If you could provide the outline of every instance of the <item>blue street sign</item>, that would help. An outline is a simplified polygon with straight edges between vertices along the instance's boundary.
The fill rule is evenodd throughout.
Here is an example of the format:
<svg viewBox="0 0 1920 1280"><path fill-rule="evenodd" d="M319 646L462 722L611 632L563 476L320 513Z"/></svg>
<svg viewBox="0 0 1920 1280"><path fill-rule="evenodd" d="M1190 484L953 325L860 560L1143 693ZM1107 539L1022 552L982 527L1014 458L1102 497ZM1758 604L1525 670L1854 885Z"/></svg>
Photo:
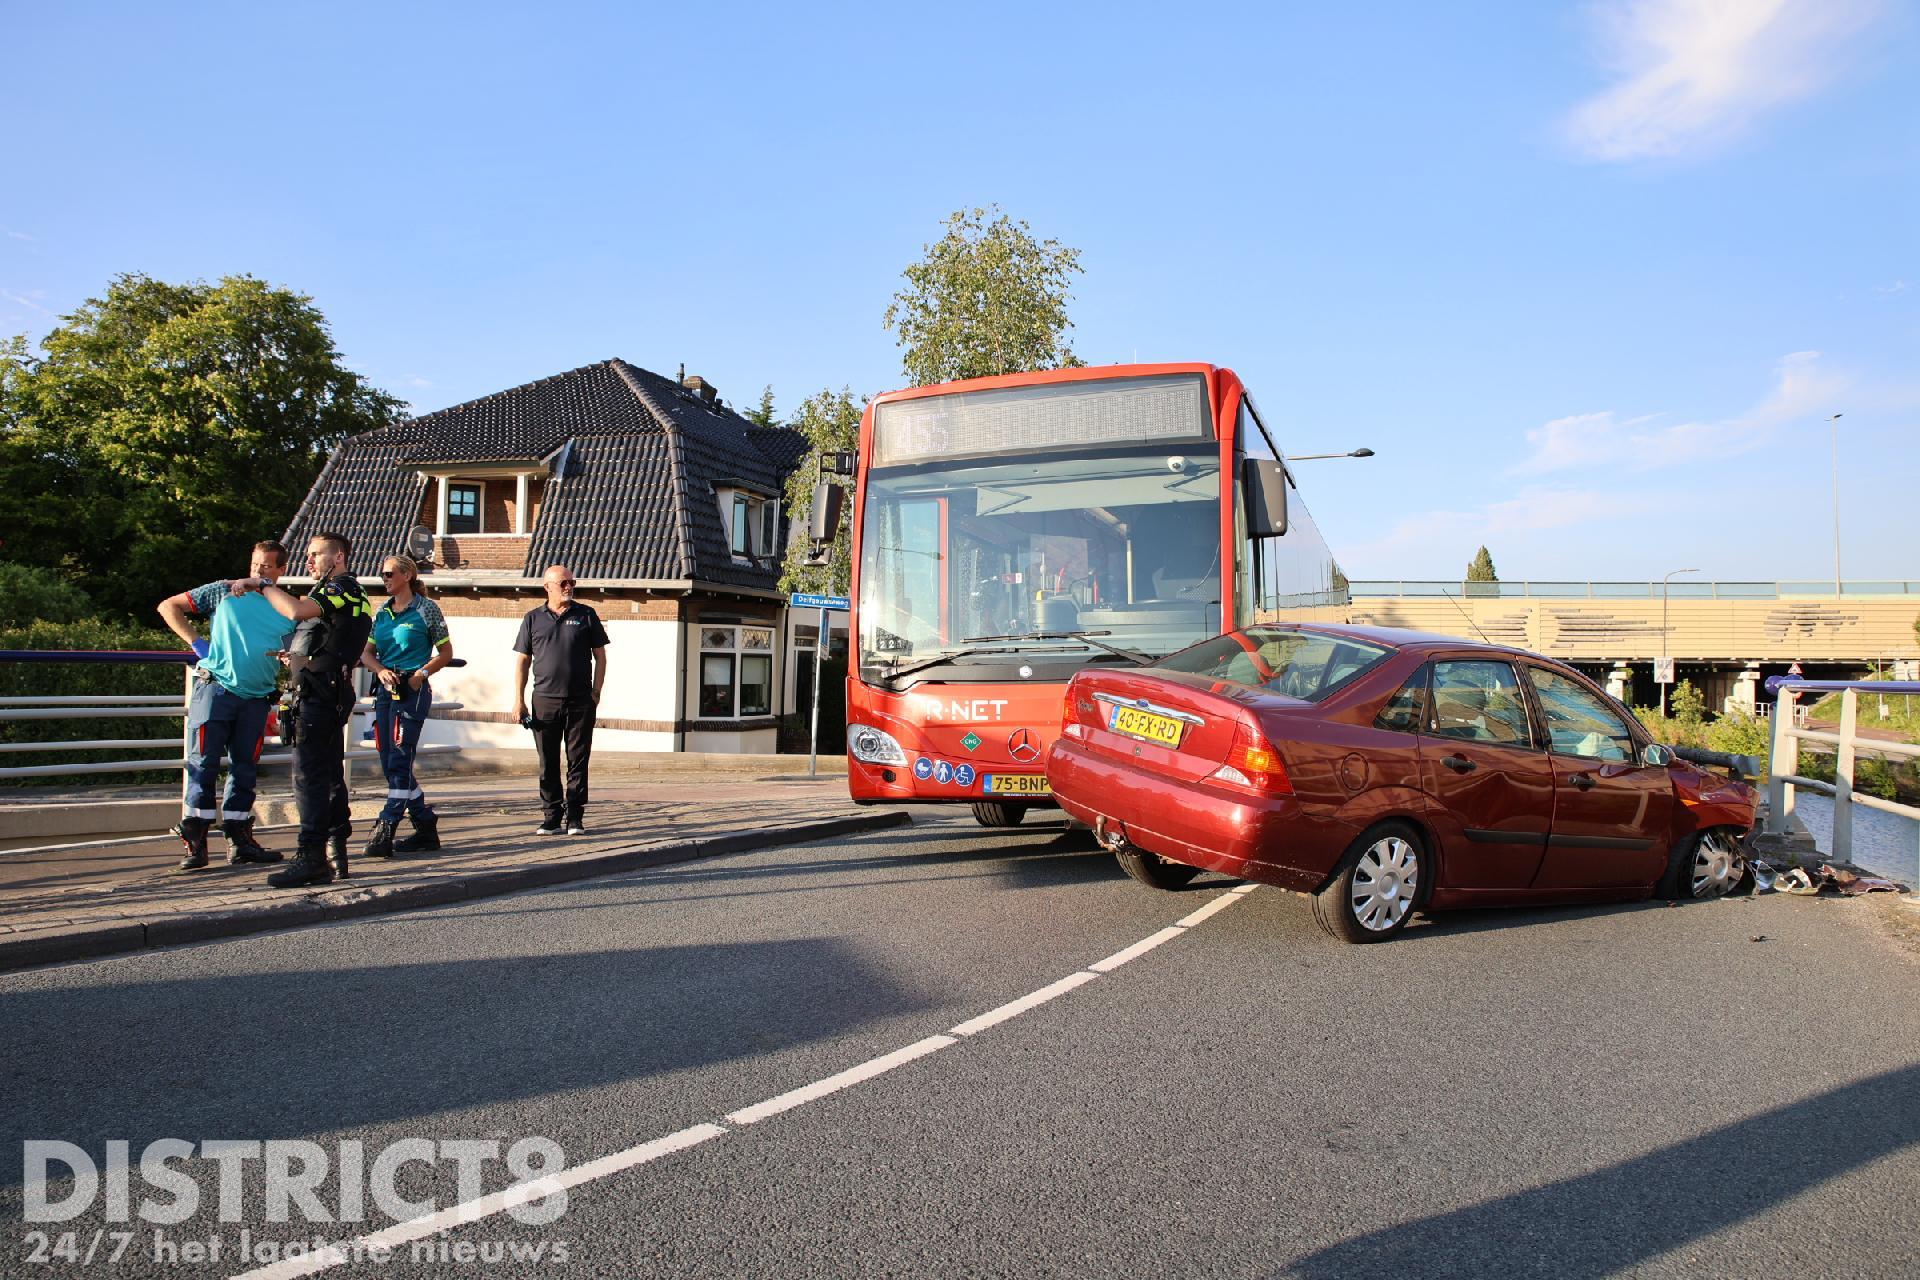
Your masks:
<svg viewBox="0 0 1920 1280"><path fill-rule="evenodd" d="M798 609L816 609L846 611L850 610L850 599L845 596L804 593L791 593L789 606Z"/></svg>

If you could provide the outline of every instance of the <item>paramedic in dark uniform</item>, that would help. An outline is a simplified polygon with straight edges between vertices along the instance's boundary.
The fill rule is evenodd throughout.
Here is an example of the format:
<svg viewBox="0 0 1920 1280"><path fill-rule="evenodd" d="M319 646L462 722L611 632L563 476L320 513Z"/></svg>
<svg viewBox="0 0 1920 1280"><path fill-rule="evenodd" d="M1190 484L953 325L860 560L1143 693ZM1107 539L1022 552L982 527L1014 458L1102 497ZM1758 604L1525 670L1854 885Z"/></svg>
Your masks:
<svg viewBox="0 0 1920 1280"><path fill-rule="evenodd" d="M588 800L588 770L596 710L607 673L606 652L608 637L595 610L574 601L575 579L565 567L557 565L547 568L542 581L548 601L526 614L513 648L517 654L515 718L533 730L541 768L540 791L544 819L536 834L584 834L584 809ZM533 676L531 716L527 710L527 683L530 665ZM562 790L560 760L563 745L566 758L566 781Z"/></svg>
<svg viewBox="0 0 1920 1280"><path fill-rule="evenodd" d="M325 531L310 539L306 561L315 585L305 597L295 597L271 583L253 577L231 584L235 594L258 589L282 616L298 625L289 651L296 699L293 781L300 826L296 856L286 868L268 877L268 884L281 888L324 883L348 874L349 805L344 775L344 730L356 697L350 673L359 663L372 628L372 607L357 580L348 572L349 542L343 535Z"/></svg>

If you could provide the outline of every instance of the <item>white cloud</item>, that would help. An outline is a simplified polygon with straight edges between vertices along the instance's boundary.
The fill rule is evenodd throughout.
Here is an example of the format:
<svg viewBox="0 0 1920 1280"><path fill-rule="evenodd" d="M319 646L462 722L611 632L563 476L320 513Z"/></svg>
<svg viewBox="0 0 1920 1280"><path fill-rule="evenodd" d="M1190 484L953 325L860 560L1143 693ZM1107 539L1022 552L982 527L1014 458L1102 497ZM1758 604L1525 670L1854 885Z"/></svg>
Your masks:
<svg viewBox="0 0 1920 1280"><path fill-rule="evenodd" d="M42 315L52 315L51 311L39 301L47 297L44 290L31 290L24 294L0 287L0 299L28 309Z"/></svg>
<svg viewBox="0 0 1920 1280"><path fill-rule="evenodd" d="M1735 136L1764 112L1815 93L1839 75L1846 41L1883 12L1883 0L1607 0L1592 9L1606 65L1618 77L1610 87L1573 109L1565 124L1573 146L1592 158L1611 161L1673 156Z"/></svg>
<svg viewBox="0 0 1920 1280"><path fill-rule="evenodd" d="M33 241L34 237L25 232L11 229L7 229L6 234L8 238L23 241Z"/></svg>
<svg viewBox="0 0 1920 1280"><path fill-rule="evenodd" d="M1853 386L1849 378L1821 366L1819 352L1809 351L1787 354L1778 364L1772 386L1752 407L1723 419L1657 425L1656 415L1622 419L1610 411L1558 418L1524 433L1532 453L1510 470L1511 475L1538 475L1580 467L1601 466L1617 471L1643 472L1691 463L1711 457L1745 453L1768 445L1781 425L1824 418Z"/></svg>
<svg viewBox="0 0 1920 1280"><path fill-rule="evenodd" d="M1873 290L1876 294L1887 295L1893 295L1901 293L1907 290L1909 284L1904 280L1896 280L1885 286L1875 286Z"/></svg>
<svg viewBox="0 0 1920 1280"><path fill-rule="evenodd" d="M408 386L417 389L429 389L435 386L433 382L417 375L409 375L406 380Z"/></svg>

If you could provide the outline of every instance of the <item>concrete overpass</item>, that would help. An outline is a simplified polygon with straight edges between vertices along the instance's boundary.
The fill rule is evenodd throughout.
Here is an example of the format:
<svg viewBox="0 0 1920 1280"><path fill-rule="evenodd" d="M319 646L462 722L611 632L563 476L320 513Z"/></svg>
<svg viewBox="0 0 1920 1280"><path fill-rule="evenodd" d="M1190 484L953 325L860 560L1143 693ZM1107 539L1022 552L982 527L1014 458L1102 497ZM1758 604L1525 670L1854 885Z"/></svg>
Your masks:
<svg viewBox="0 0 1920 1280"><path fill-rule="evenodd" d="M1529 649L1585 668L1631 704L1650 705L1659 699L1651 662L1664 654L1676 659L1676 679L1690 680L1707 694L1709 707L1752 707L1765 697L1760 682L1798 662L1808 678L1855 678L1891 664L1920 662L1920 581L1844 581L1836 594L1833 582L1672 582L1663 597L1661 582L1509 582L1481 583L1353 580L1347 616L1351 622L1453 634Z"/></svg>

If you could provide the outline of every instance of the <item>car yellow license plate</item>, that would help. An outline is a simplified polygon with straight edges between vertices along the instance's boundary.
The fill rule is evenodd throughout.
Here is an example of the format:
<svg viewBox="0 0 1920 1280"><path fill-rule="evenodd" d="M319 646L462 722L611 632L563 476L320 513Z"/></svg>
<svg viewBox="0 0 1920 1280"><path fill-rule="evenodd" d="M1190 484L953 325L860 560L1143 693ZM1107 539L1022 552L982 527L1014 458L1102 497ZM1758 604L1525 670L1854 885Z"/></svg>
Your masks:
<svg viewBox="0 0 1920 1280"><path fill-rule="evenodd" d="M1111 726L1113 731L1178 748L1185 727L1182 721L1175 718L1129 707L1116 707Z"/></svg>
<svg viewBox="0 0 1920 1280"><path fill-rule="evenodd" d="M1043 775L986 775L983 781L985 794L1050 795L1051 791L1047 778Z"/></svg>

